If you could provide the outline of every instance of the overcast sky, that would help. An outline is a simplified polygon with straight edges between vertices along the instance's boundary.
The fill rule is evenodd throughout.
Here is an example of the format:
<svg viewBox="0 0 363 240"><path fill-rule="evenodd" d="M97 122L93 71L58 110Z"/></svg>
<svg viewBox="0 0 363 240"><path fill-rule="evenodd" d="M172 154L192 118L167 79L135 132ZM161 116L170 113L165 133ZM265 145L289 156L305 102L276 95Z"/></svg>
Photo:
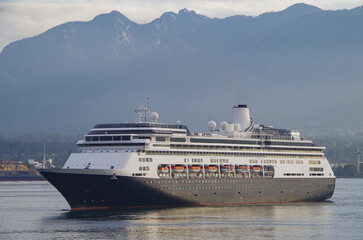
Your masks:
<svg viewBox="0 0 363 240"><path fill-rule="evenodd" d="M194 10L198 13L211 17L225 17L233 15L258 15L265 12L282 10L291 5L303 1L289 0L186 0L182 1L178 0L0 0L0 51L8 44L13 41L18 40L40 34L50 28L68 21L88 21L95 17L96 15L109 12L113 10L118 10L130 19L138 23L146 23L158 17L163 13L167 11L172 11L176 12L183 8ZM325 10L348 9L363 5L363 0L305 0L304 3L310 4L321 8Z"/></svg>

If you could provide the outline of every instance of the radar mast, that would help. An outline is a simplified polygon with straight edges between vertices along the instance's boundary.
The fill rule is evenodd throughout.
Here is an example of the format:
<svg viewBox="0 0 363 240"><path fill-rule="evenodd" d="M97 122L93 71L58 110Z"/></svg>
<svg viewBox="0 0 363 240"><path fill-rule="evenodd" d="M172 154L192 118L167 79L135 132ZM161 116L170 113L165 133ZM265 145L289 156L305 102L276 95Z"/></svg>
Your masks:
<svg viewBox="0 0 363 240"><path fill-rule="evenodd" d="M135 113L137 116L135 122L139 123L144 122L146 122L147 118L147 114L150 114L151 111L150 111L149 96L146 100L146 106L140 103L140 99L138 97L138 108L135 108Z"/></svg>

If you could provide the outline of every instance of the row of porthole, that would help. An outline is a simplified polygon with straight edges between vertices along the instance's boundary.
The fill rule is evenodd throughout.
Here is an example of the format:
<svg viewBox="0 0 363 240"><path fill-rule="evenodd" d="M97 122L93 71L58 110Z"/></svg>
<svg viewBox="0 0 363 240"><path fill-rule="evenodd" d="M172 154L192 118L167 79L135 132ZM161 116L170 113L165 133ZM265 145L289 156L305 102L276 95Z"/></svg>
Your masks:
<svg viewBox="0 0 363 240"><path fill-rule="evenodd" d="M90 203L94 203L96 201L92 199L93 200L89 200ZM83 203L86 203L87 201L88 200L83 200ZM99 201L103 203L104 201L104 199L101 199L103 200Z"/></svg>
<svg viewBox="0 0 363 240"><path fill-rule="evenodd" d="M162 187L157 189L164 190L182 191L187 190L204 190L219 189L217 190L226 189L263 189L261 188L255 187L249 186L251 187L244 186L246 187L241 186L243 187L234 186L236 187L228 186L219 186L215 187ZM308 188L310 189L315 188L315 189L319 187L317 186L310 186L300 187L294 186L290 187L287 186L283 187L277 187L275 188L285 189ZM321 186L324 187L328 187L326 186ZM281 192L283 192L282 190ZM247 191L246 193L248 193Z"/></svg>
<svg viewBox="0 0 363 240"><path fill-rule="evenodd" d="M80 152L85 153L105 153L103 152L107 153L111 153L126 152L135 152L135 150L131 150L130 149L126 150L83 150Z"/></svg>
<svg viewBox="0 0 363 240"><path fill-rule="evenodd" d="M147 154L169 155L184 155L188 154L199 155L217 155L238 156L251 156L251 155L255 157L259 156L272 157L288 157L309 158L314 157L317 158L322 158L325 156L323 155L315 155L307 154L309 155L293 154L283 154L263 153L244 153L224 152L192 152L172 151L147 151Z"/></svg>
<svg viewBox="0 0 363 240"><path fill-rule="evenodd" d="M287 189L306 188L326 188L329 186L327 185L296 185L276 186L272 186L274 185L268 186L256 186L253 185L249 186L200 186L202 187L197 186L177 187L162 187L157 189L166 190L198 190L217 189Z"/></svg>

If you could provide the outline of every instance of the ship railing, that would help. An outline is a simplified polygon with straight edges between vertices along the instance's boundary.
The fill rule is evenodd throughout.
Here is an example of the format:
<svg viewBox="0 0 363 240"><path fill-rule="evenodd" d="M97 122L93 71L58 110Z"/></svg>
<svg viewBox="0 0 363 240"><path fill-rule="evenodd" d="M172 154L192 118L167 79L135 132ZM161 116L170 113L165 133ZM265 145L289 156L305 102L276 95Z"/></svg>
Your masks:
<svg viewBox="0 0 363 240"><path fill-rule="evenodd" d="M244 133L247 135L243 136L237 138L245 139L249 139L268 140L279 140L298 141L303 141L304 139L300 137L287 136L281 135L269 134L263 133L265 134L253 133ZM216 136L211 133L207 133L203 132L204 133L193 133L192 136L205 137L214 137ZM230 135L229 138L234 138L234 136Z"/></svg>
<svg viewBox="0 0 363 240"><path fill-rule="evenodd" d="M244 151L259 152L263 151L274 152L291 152L295 153L302 152L309 152L320 153L323 152L319 149L287 149L289 148L284 149L264 148L248 148L238 147L234 147L222 146L224 147L218 146L208 145L200 147L200 146L197 147L192 145L182 146L172 146L171 144L170 149L193 149L199 150L197 149L204 150L220 150L237 151L241 151L246 152Z"/></svg>
<svg viewBox="0 0 363 240"><path fill-rule="evenodd" d="M298 141L302 139L297 139L290 136L273 135L271 134L254 134L250 136L250 137L254 139L271 140L281 140Z"/></svg>

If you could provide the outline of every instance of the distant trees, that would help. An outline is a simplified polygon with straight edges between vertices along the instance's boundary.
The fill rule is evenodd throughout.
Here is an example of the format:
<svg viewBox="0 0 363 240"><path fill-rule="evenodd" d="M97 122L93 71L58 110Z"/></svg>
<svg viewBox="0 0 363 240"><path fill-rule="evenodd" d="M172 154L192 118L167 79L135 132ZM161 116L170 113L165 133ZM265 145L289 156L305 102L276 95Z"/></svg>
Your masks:
<svg viewBox="0 0 363 240"><path fill-rule="evenodd" d="M341 164L343 165L333 166L332 168L336 177L354 177L358 175L357 172L357 168L356 164Z"/></svg>
<svg viewBox="0 0 363 240"><path fill-rule="evenodd" d="M357 163L357 146L363 151L363 132L357 132L355 133L348 133L344 135L320 136L307 137L310 139L312 139L315 144L325 146L326 148L325 152L326 156L331 164L346 163Z"/></svg>
<svg viewBox="0 0 363 240"><path fill-rule="evenodd" d="M5 160L22 161L27 162L28 159L35 159L36 161L40 161L43 159L44 145L44 141L46 144L46 158L52 158L55 165L59 166L63 166L63 165L71 153L77 151L76 144L75 144L78 139L83 137L76 135L72 135L68 136L53 134L55 135L35 136L32 135L15 138L8 138L0 137L0 160Z"/></svg>

